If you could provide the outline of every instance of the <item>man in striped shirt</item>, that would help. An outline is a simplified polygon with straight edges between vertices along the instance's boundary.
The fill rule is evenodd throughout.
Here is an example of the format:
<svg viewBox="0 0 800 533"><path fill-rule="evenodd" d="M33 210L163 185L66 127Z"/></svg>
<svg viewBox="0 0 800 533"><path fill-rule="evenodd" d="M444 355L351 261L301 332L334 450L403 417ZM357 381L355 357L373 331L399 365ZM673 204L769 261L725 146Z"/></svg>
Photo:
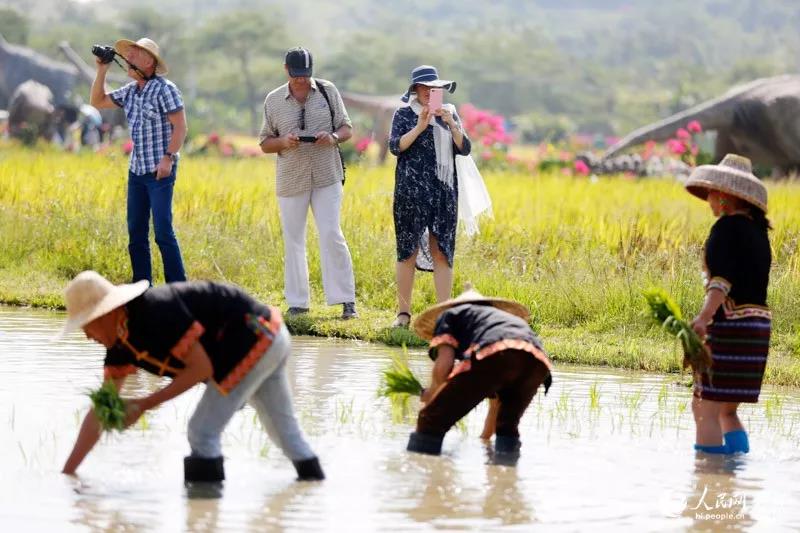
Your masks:
<svg viewBox="0 0 800 533"><path fill-rule="evenodd" d="M149 218L152 209L155 238L161 253L166 282L184 281L186 277L180 250L172 225L172 202L179 152L185 138L187 129L182 96L175 84L162 76L167 73L167 66L161 58L158 45L147 37L135 42L124 39L115 43L115 51L128 62L128 74L134 81L110 93L105 93L105 77L110 64L96 59L97 73L91 89L91 105L99 109L121 107L125 110L133 145L129 165L127 211L129 246L134 281L145 280L152 282L152 273L149 240Z"/></svg>
<svg viewBox="0 0 800 533"><path fill-rule="evenodd" d="M340 210L343 192L343 169L337 145L352 137L351 123L338 90L331 82L312 77L312 56L305 48L293 48L286 53L284 62L289 82L268 93L264 103L264 122L258 139L263 153L277 153L276 184L285 249L285 297L289 306L288 316L307 312L310 304L309 278L305 242L306 218L310 206L313 213L319 236L323 288L328 305L343 304L342 319L356 318L354 276L351 256L340 225Z"/></svg>

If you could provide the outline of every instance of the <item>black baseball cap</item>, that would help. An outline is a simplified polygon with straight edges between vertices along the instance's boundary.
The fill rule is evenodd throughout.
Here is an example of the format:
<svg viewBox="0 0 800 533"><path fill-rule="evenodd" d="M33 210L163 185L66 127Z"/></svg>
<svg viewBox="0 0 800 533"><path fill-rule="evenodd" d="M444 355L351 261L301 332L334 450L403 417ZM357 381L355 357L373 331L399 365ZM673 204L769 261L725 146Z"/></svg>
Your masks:
<svg viewBox="0 0 800 533"><path fill-rule="evenodd" d="M294 77L310 77L312 73L313 62L311 54L307 49L301 47L298 47L287 50L285 57L285 64L288 69L289 76Z"/></svg>

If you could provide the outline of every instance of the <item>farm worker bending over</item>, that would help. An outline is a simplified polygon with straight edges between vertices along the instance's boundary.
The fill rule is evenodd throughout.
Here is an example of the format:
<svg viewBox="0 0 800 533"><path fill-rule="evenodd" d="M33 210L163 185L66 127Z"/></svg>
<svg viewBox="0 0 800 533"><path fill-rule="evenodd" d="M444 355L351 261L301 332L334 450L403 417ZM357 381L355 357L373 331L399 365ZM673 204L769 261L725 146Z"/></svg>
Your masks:
<svg viewBox="0 0 800 533"><path fill-rule="evenodd" d="M475 290L468 290L457 297L433 306L422 313L413 324L419 337L430 340L429 356L434 360L431 386L421 394L425 406L419 413L416 431L410 435L408 451L439 455L445 433L459 420L485 398L493 398L481 438L488 439L495 432L495 453L517 453L520 447L518 427L520 419L542 383L546 393L551 383L551 362L527 322L530 313L524 306L514 301L483 296Z"/></svg>
<svg viewBox="0 0 800 533"><path fill-rule="evenodd" d="M181 394L199 382L206 382L205 391L189 422L188 433L191 455L185 459L185 481L221 481L224 477L220 434L235 412L247 402L253 405L270 437L293 463L301 480L323 480L324 474L294 415L286 368L290 352L290 337L277 308L261 304L237 287L211 282L180 282L150 288L147 280L116 286L94 271L86 271L77 275L67 286L65 296L68 318L61 334L81 327L87 337L106 347L105 379L114 381L119 391L127 376L141 368L153 374L172 378L168 385L145 397L126 400L126 425L133 424L143 413ZM85 418L72 451L62 471L72 475L100 437L100 425L91 411Z"/></svg>

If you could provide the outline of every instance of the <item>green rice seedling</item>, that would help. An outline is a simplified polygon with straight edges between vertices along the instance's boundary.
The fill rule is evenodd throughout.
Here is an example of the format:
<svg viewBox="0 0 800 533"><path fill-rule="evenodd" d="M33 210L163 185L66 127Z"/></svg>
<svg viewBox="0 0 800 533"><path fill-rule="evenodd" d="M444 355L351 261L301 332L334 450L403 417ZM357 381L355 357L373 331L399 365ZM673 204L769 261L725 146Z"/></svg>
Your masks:
<svg viewBox="0 0 800 533"><path fill-rule="evenodd" d="M782 418L783 412L783 399L777 393L775 395L769 398L764 402L765 416L769 424L772 425L774 421Z"/></svg>
<svg viewBox="0 0 800 533"><path fill-rule="evenodd" d="M102 386L95 390L88 393L89 398L91 399L93 410L101 427L105 431L114 430L121 431L125 429L125 423L126 413L124 400L120 397L116 387L113 381L109 380L104 382Z"/></svg>
<svg viewBox="0 0 800 533"><path fill-rule="evenodd" d="M567 391L562 391L558 401L554 409L554 413L563 420L565 420L568 414L569 408L569 395Z"/></svg>
<svg viewBox="0 0 800 533"><path fill-rule="evenodd" d="M668 397L668 388L666 383L662 383L658 394L657 401L659 408L663 410L666 406Z"/></svg>
<svg viewBox="0 0 800 533"><path fill-rule="evenodd" d="M265 442L261 447L259 451L259 453L260 457L265 458L266 458L269 452L270 448L269 443Z"/></svg>
<svg viewBox="0 0 800 533"><path fill-rule="evenodd" d="M629 395L622 394L621 398L623 403L627 408L631 417L640 408L644 400L641 390L637 390Z"/></svg>
<svg viewBox="0 0 800 533"><path fill-rule="evenodd" d="M391 418L394 423L406 422L410 415L409 402L411 396L417 396L421 395L423 388L420 382L413 373L408 364L408 354L404 345L402 353L393 356L391 366L384 371L382 383L378 391L379 396L389 398L391 406Z"/></svg>
<svg viewBox="0 0 800 533"><path fill-rule="evenodd" d="M421 395L423 388L420 382L409 368L407 358L404 354L393 357L392 366L383 372L383 385L379 390L379 395L393 399L399 398L406 399L410 396L415 395Z"/></svg>
<svg viewBox="0 0 800 533"><path fill-rule="evenodd" d="M28 465L28 459L27 455L24 450L22 443L19 441L17 441L18 447L21 453L23 460L24 463L27 468Z"/></svg>
<svg viewBox="0 0 800 533"><path fill-rule="evenodd" d="M391 419L392 423L399 424L409 422L411 418L411 411L409 405L409 396L401 397L394 396L390 399Z"/></svg>
<svg viewBox="0 0 800 533"><path fill-rule="evenodd" d="M684 354L684 368L691 366L694 371L700 373L707 372L711 378L711 356L708 349L688 322L684 320L679 307L666 291L660 288L651 288L643 291L643 295L649 307L652 316L662 327L681 341Z"/></svg>
<svg viewBox="0 0 800 533"><path fill-rule="evenodd" d="M589 387L589 399L590 401L589 406L591 411L599 410L600 406L600 393L598 384L595 382Z"/></svg>
<svg viewBox="0 0 800 533"><path fill-rule="evenodd" d="M350 398L349 402L345 401L336 400L335 408L336 412L336 417L340 425L344 425L353 420L353 398Z"/></svg>

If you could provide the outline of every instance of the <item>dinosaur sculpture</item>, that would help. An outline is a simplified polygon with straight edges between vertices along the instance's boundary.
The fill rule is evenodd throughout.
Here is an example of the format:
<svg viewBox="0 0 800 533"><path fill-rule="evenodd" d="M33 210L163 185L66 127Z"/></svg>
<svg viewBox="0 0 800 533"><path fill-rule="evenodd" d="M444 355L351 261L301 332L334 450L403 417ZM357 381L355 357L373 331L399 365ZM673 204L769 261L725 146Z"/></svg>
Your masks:
<svg viewBox="0 0 800 533"><path fill-rule="evenodd" d="M603 156L604 160L611 158L629 148L651 140L664 141L675 135L676 129L686 127L691 120L698 120L704 129L716 131L714 159L717 163L728 153L736 153L749 157L755 164L773 168L773 176L781 176L800 167L800 75L784 75L775 77L759 79L744 85L733 88L720 97L705 102L655 123L638 129L629 134L608 149Z"/></svg>
<svg viewBox="0 0 800 533"><path fill-rule="evenodd" d="M14 137L24 137L30 133L34 136L28 141L33 141L35 137L42 137L49 139L53 135L55 128L55 107L53 103L53 95L49 88L33 80L27 80L16 88L11 98L9 109L9 133Z"/></svg>
<svg viewBox="0 0 800 533"><path fill-rule="evenodd" d="M390 132L391 120L396 109L402 105L398 96L378 96L368 95L344 91L341 95L345 104L348 109L355 109L369 115L373 118L373 125L370 133L374 138L380 147L379 158L381 162L385 161L388 153L388 143Z"/></svg>
<svg viewBox="0 0 800 533"><path fill-rule="evenodd" d="M73 65L53 60L26 47L10 44L0 34L0 108L7 108L11 97L17 87L28 80L33 80L49 88L53 95L53 102L55 106L65 106L71 104L70 99L75 85L78 80L78 71Z"/></svg>

